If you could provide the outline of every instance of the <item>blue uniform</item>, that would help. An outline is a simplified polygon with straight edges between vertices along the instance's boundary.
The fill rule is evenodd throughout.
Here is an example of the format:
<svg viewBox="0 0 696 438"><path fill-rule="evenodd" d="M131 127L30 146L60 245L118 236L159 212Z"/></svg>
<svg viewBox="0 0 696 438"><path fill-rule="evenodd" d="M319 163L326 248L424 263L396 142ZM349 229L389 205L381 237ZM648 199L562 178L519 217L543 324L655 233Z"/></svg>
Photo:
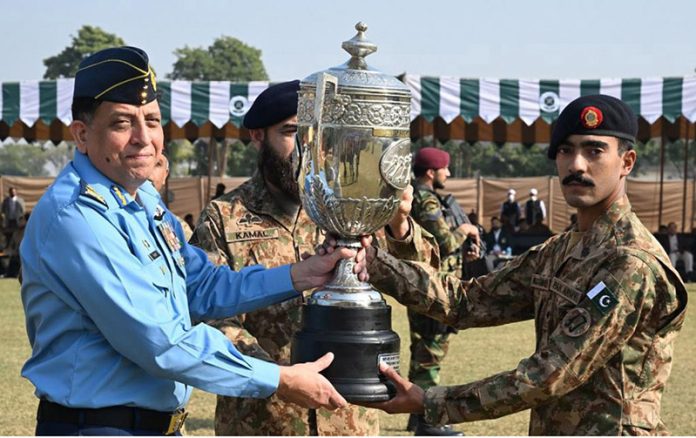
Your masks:
<svg viewBox="0 0 696 438"><path fill-rule="evenodd" d="M246 312L298 296L292 285L289 266L266 270L256 265L238 272L210 264L204 252L186 243L180 226L174 216L164 208L154 187L148 182L139 188L135 200L122 188L101 174L82 153L76 152L74 160L61 173L36 206L29 221L21 247L23 281L22 294L28 334L33 350L21 373L36 386L36 396L69 407L95 408L123 405L171 412L186 405L193 386L225 396L266 398L276 390L279 379L279 366L240 354L221 332L204 324L192 325L198 320L219 318Z"/></svg>

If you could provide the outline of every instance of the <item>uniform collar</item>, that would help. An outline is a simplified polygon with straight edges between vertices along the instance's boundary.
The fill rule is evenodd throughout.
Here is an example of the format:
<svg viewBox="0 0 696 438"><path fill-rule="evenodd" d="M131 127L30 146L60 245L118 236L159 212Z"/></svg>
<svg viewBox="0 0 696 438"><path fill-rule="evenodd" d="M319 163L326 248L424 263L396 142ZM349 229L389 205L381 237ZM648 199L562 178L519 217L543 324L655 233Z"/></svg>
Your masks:
<svg viewBox="0 0 696 438"><path fill-rule="evenodd" d="M427 191L432 193L437 194L437 193L434 189L427 185L422 183L414 182L414 190L423 191Z"/></svg>
<svg viewBox="0 0 696 438"><path fill-rule="evenodd" d="M611 238L615 235L616 227L617 223L631 213L631 205L626 194L623 197L617 200L600 216L595 220L590 229L585 232L583 238L575 247L569 256L576 259L582 259L586 257L592 249L600 246L605 241ZM577 231L577 225L575 225L572 231Z"/></svg>
<svg viewBox="0 0 696 438"><path fill-rule="evenodd" d="M269 190L261 174L257 171L247 183L242 187L245 206L251 211L258 214L262 214L271 217L289 230L293 229L299 218L305 215L301 205L299 215L289 216L283 209L278 206L274 196Z"/></svg>
<svg viewBox="0 0 696 438"><path fill-rule="evenodd" d="M134 198L119 184L111 180L98 170L92 163L87 155L79 151L76 151L73 160L73 165L80 177L82 182L99 194L106 203L109 209L114 208L123 208L133 203L137 204ZM144 184L139 187L137 194L143 205L149 204L149 208L145 208L154 211L155 207L158 203L159 196L153 185L148 180Z"/></svg>

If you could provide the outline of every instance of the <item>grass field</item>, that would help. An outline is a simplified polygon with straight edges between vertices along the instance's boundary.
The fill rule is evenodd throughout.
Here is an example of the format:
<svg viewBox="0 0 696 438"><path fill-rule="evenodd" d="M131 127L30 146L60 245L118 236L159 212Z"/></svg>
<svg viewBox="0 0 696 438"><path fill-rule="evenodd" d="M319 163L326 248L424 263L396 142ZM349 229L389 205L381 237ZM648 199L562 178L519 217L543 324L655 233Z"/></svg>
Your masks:
<svg viewBox="0 0 696 438"><path fill-rule="evenodd" d="M0 393L0 435L32 435L35 424L35 412L37 403L31 384L20 376L20 369L30 352L26 336L18 284L15 279L1 279L0 284L0 299L3 304L0 308L0 352L0 384L3 389ZM526 322L494 328L466 330L454 336L443 370L443 385L462 383L485 377L497 372L514 368L519 360L534 351L533 323ZM687 317L686 323L676 344L675 359L672 375L663 400L662 417L674 435L692 435L696 429L696 387L696 322L694 318ZM527 435L528 412L525 412L495 420L456 425L457 429L464 431L468 435ZM190 415L187 421L187 433L193 435L212 435L215 396L196 390L188 407ZM390 301L393 307L394 328L402 338L402 368L406 368L408 363L407 341L408 337L405 308ZM406 416L381 414L381 435L404 435ZM696 287L690 287L690 298L696 298Z"/></svg>

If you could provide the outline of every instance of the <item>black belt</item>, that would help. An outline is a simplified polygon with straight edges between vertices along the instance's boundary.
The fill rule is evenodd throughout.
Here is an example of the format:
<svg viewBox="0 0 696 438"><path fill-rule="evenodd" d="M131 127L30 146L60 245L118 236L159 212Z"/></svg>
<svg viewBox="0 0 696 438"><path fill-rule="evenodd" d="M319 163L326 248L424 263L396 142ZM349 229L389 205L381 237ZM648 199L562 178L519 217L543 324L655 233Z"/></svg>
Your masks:
<svg viewBox="0 0 696 438"><path fill-rule="evenodd" d="M163 412L140 408L120 406L101 408L70 408L45 400L40 400L37 415L37 421L49 421L80 425L90 425L148 431L152 431L158 434L170 435L179 431L183 425L188 413L182 409L174 412Z"/></svg>

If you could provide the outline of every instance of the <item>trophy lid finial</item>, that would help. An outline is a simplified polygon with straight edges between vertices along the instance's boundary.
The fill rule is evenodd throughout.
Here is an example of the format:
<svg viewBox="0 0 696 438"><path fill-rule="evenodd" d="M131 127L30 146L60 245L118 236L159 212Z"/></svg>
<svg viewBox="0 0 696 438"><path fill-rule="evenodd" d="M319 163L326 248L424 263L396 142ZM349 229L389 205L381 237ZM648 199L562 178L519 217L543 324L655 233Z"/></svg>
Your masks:
<svg viewBox="0 0 696 438"><path fill-rule="evenodd" d="M364 58L377 50L377 45L371 42L365 37L365 33L368 27L364 22L359 22L354 26L358 33L351 39L342 43L342 48L348 52L351 56L351 58L348 62L348 67L354 69L359 69L363 70L368 68Z"/></svg>

